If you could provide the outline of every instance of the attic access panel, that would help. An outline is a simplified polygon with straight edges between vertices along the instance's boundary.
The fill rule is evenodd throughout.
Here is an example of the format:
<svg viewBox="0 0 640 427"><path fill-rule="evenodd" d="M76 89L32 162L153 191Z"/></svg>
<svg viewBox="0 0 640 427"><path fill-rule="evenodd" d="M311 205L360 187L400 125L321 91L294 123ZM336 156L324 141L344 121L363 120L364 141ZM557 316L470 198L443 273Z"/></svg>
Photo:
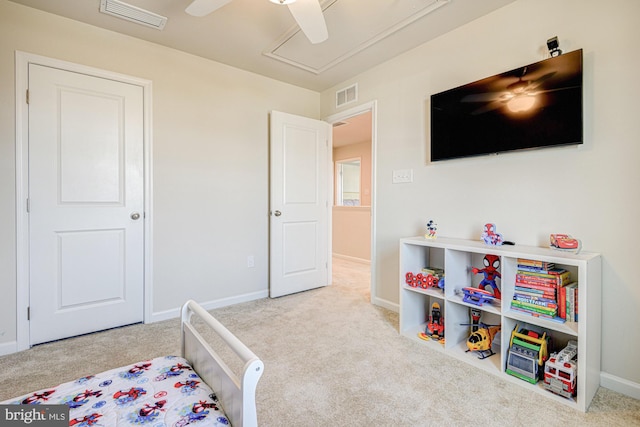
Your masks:
<svg viewBox="0 0 640 427"><path fill-rule="evenodd" d="M329 35L328 41L312 45L297 25L275 42L264 54L269 57L317 74L322 72L342 62L450 2L450 0L406 0L402 1L376 0L369 0L365 3L351 0L329 0L321 3Z"/></svg>

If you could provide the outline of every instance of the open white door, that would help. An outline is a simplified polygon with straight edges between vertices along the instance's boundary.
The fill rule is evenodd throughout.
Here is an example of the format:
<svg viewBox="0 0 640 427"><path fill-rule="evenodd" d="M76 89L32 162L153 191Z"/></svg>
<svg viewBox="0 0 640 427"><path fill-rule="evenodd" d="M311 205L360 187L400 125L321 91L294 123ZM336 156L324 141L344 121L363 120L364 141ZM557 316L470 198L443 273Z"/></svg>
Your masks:
<svg viewBox="0 0 640 427"><path fill-rule="evenodd" d="M270 297L277 297L328 285L330 281L330 214L329 198L331 185L328 163L331 158L331 126L325 122L275 111L271 113L270 184Z"/></svg>

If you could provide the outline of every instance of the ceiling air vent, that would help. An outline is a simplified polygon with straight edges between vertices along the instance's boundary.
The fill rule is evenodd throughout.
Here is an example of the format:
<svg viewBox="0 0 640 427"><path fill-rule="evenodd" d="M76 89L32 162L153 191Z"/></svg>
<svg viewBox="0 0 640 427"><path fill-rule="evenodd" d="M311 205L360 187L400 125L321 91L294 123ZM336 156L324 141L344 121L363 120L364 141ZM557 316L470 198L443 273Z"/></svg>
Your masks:
<svg viewBox="0 0 640 427"><path fill-rule="evenodd" d="M340 107L349 103L357 101L357 95L358 89L357 83L336 92L336 107Z"/></svg>
<svg viewBox="0 0 640 427"><path fill-rule="evenodd" d="M125 3L118 0L101 0L100 5L100 12L133 22L160 30L164 28L168 18L148 11Z"/></svg>

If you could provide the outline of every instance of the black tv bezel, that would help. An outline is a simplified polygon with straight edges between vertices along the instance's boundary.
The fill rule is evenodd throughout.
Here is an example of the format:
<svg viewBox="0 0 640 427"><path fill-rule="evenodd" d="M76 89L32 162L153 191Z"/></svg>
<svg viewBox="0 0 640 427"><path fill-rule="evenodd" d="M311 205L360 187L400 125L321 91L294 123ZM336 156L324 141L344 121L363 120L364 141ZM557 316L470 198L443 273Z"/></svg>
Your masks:
<svg viewBox="0 0 640 427"><path fill-rule="evenodd" d="M430 95L430 162L436 162L471 157L494 155L509 152L558 147L572 145L580 145L584 143L584 127L583 104L584 100L583 89L583 49L579 49L559 56L549 58L450 89ZM538 73L542 70L558 67L562 60L569 62L574 61L576 67L574 71L560 79L550 78L548 85L543 83L545 91L551 92L562 88L554 87L553 84L562 84L565 80L569 80L571 84L578 83L580 87L574 86L568 88L577 91L575 103L572 107L577 111L571 111L572 117L578 121L572 124L573 132L576 136L575 140L567 141L540 141L526 145L501 143L499 149L479 149L461 151L454 154L447 154L434 157L434 146L443 142L437 140L433 130L437 125L434 109L438 103L434 99L441 97L454 96L451 94L467 94L476 92L490 83L494 86L498 80L508 78L512 81L515 76L527 70L533 70ZM435 152L442 152L436 146Z"/></svg>

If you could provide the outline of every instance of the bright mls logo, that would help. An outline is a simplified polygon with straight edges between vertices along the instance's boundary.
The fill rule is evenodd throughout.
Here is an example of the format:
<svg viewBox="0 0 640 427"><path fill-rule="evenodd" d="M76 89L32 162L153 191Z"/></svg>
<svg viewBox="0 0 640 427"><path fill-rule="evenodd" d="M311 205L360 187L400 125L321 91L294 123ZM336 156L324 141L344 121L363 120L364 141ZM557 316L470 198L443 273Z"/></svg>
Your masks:
<svg viewBox="0 0 640 427"><path fill-rule="evenodd" d="M69 426L69 407L66 405L0 405L0 427L25 426L58 427Z"/></svg>

